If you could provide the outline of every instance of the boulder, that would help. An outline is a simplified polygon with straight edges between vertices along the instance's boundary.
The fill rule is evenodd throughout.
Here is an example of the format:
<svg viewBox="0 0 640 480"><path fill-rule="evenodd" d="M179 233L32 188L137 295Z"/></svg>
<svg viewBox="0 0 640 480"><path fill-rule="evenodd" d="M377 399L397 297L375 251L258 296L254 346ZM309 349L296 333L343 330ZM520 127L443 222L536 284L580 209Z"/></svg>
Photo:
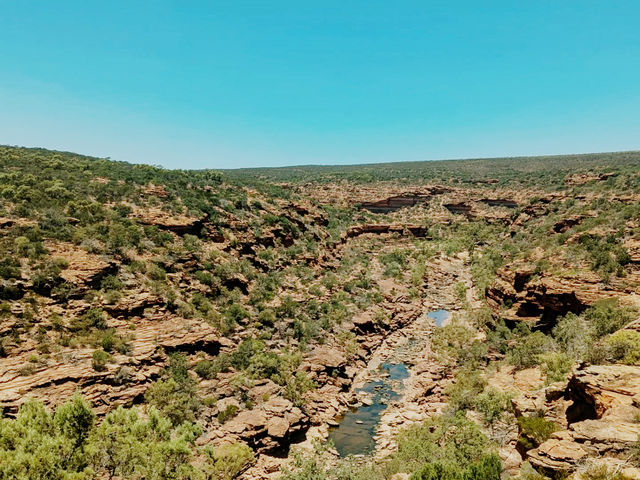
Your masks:
<svg viewBox="0 0 640 480"><path fill-rule="evenodd" d="M267 432L269 436L277 438L284 438L288 432L290 427L289 423L285 418L281 417L275 417L269 419L267 423Z"/></svg>
<svg viewBox="0 0 640 480"><path fill-rule="evenodd" d="M69 242L57 242L59 243L47 242L46 246L52 257L56 257L64 259L67 264L66 268L60 273L60 277L65 281L75 285L78 289L80 295L89 289L99 287L100 281L106 276L116 273L117 269L117 262L106 257L90 253L83 249Z"/></svg>
<svg viewBox="0 0 640 480"><path fill-rule="evenodd" d="M564 388L559 384L554 384L542 390L522 395L513 400L517 415L528 414L533 410L545 412L545 416L566 428L555 433L537 448L526 452L526 457L533 466L551 475L574 472L588 458L600 458L605 456L613 458L627 458L630 450L637 442L640 435L640 425L635 420L640 402L640 366L616 365L582 365L574 372Z"/></svg>
<svg viewBox="0 0 640 480"><path fill-rule="evenodd" d="M173 214L156 207L147 208L135 207L131 215L140 223L146 225L155 226L162 230L166 230L179 235L191 234L200 236L207 220L206 216L198 218L180 214Z"/></svg>
<svg viewBox="0 0 640 480"><path fill-rule="evenodd" d="M311 365L311 369L317 371L337 369L345 367L347 363L346 357L343 350L334 347L319 345L314 348L306 357L306 361Z"/></svg>
<svg viewBox="0 0 640 480"><path fill-rule="evenodd" d="M534 468L542 470L547 473L566 472L570 472L576 469L579 463L587 457L587 452L566 432L559 432L559 434L555 434L548 440L542 444L536 449L527 452L527 459Z"/></svg>

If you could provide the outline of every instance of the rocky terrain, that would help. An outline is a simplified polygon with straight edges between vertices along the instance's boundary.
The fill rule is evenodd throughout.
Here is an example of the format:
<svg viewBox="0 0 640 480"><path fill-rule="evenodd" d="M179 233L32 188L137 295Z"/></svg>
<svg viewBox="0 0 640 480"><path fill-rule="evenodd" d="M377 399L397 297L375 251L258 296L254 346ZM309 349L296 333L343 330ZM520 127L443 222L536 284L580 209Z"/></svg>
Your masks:
<svg viewBox="0 0 640 480"><path fill-rule="evenodd" d="M377 478L406 477L422 468L402 457L424 433L412 435L424 425L437 432L441 422L456 421L454 429L471 429L483 442L476 455L441 468L465 468L495 453L503 478L592 478L595 471L639 479L640 391L640 184L638 155L581 159L562 170L544 161L489 176L465 166L437 162L412 180L398 169L396 178L354 179L348 169L313 178L269 178L270 172L175 172L55 152L2 147L0 183L0 405L6 422L12 422L30 398L55 411L78 392L91 406L98 424L120 406L147 414L155 408L177 429L186 424L198 426L184 461L207 478L302 478L311 461L329 479L348 468L334 448L319 451L345 413L371 401L360 393L364 384L384 377L379 367L386 362L407 366L408 377L393 386L398 396L381 413L374 434L375 449L356 458L357 469ZM438 326L428 313L443 309L452 315ZM243 454L221 454L230 448L240 448Z"/></svg>

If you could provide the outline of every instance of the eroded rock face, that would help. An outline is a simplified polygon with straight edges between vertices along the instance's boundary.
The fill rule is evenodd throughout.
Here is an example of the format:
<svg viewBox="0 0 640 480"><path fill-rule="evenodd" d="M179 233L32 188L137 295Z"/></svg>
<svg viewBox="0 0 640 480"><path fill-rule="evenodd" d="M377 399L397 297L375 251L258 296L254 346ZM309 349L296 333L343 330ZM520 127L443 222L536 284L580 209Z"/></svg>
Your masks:
<svg viewBox="0 0 640 480"><path fill-rule="evenodd" d="M572 215L561 220L557 222L553 225L552 230L555 233L563 233L575 226L581 224L585 216L583 215Z"/></svg>
<svg viewBox="0 0 640 480"><path fill-rule="evenodd" d="M115 362L107 364L105 371L95 371L92 365L93 348L70 349L51 356L46 364L34 364L32 374L23 374L23 367L28 364L28 352L4 359L0 376L0 403L6 413L13 414L28 397L40 399L50 406L54 406L65 401L78 390L91 402L97 413L102 414L119 405L129 405L139 396L143 394L165 365L165 352L180 351L206 351L216 355L220 346L218 333L207 322L185 319L171 315L157 315L152 317L136 320L135 336L130 340L131 355L113 354ZM115 321L111 324L126 337L130 320L121 322Z"/></svg>
<svg viewBox="0 0 640 480"><path fill-rule="evenodd" d="M522 320L529 321L544 329L551 328L558 316L565 315L570 312L579 313L583 311L589 306L601 299L615 297L620 293L612 289L608 290L602 287L601 279L593 272L584 272L579 279L570 277L566 278L559 276L547 277L536 274L534 267L524 265L520 266L511 265L498 269L495 281L488 289L486 294L487 304L502 317L509 320ZM502 309L502 305L511 305L506 311Z"/></svg>
<svg viewBox="0 0 640 480"><path fill-rule="evenodd" d="M569 175L565 178L565 184L571 186L582 185L594 181L602 181L617 175L615 172L609 172L605 173L581 173L577 174Z"/></svg>
<svg viewBox="0 0 640 480"><path fill-rule="evenodd" d="M138 220L141 224L155 226L163 230L170 231L178 235L192 234L193 235L201 235L207 219L207 217L197 218L185 215L175 214L171 215L159 208L135 208L131 215Z"/></svg>
<svg viewBox="0 0 640 480"><path fill-rule="evenodd" d="M365 234L384 234L395 233L404 235L405 234L409 234L415 237L426 237L428 233L428 229L424 226L413 224L366 224L349 228L346 233L344 239L356 237Z"/></svg>
<svg viewBox="0 0 640 480"><path fill-rule="evenodd" d="M74 285L77 289L77 294L81 294L85 292L90 288L96 288L104 277L116 273L118 265L117 262L88 252L69 242L47 243L47 248L53 257L64 259L67 265L60 274L61 279Z"/></svg>
<svg viewBox="0 0 640 480"><path fill-rule="evenodd" d="M272 452L287 445L293 435L308 427L308 419L299 408L294 406L289 400L277 396L271 398L266 402L250 410L245 410L241 412L222 426L222 434L234 436L250 445L259 452Z"/></svg>
<svg viewBox="0 0 640 480"><path fill-rule="evenodd" d="M393 196L381 200L370 202L363 202L360 207L374 213L386 213L421 204L423 205L427 203L430 198L430 195L418 193L407 193Z"/></svg>
<svg viewBox="0 0 640 480"><path fill-rule="evenodd" d="M527 459L535 468L548 473L554 473L558 472L565 473L575 470L580 462L586 458L589 454L577 443L576 443L570 433L566 431L554 433L550 439L545 442L538 448L527 453Z"/></svg>
<svg viewBox="0 0 640 480"><path fill-rule="evenodd" d="M556 385L518 397L513 402L519 415L530 414L533 409L544 412L546 418L565 428L555 433L537 448L526 452L527 460L535 467L548 473L572 472L588 458L600 457L627 458L629 450L638 440L640 433L640 424L634 421L640 399L640 367L623 365L597 365L578 368L565 385ZM560 417L564 412L564 420Z"/></svg>
<svg viewBox="0 0 640 480"><path fill-rule="evenodd" d="M468 218L472 219L474 216L472 213L472 206L465 202L461 202L457 203L447 203L443 206L451 213L464 215Z"/></svg>
<svg viewBox="0 0 640 480"><path fill-rule="evenodd" d="M640 263L640 240L634 239L629 239L624 242L624 246L627 250L630 256L631 263Z"/></svg>
<svg viewBox="0 0 640 480"><path fill-rule="evenodd" d="M306 359L311 366L311 369L316 371L342 369L346 366L347 360L344 351L339 349L326 346L317 346L307 355Z"/></svg>
<svg viewBox="0 0 640 480"><path fill-rule="evenodd" d="M569 383L570 392L573 397L584 401L593 406L595 413L598 418L618 417L627 418L632 415L636 408L626 411L640 400L640 367L625 365L595 365L576 370Z"/></svg>
<svg viewBox="0 0 640 480"><path fill-rule="evenodd" d="M495 207L516 208L518 207L518 202L510 199L494 198L484 198L479 201L493 207Z"/></svg>

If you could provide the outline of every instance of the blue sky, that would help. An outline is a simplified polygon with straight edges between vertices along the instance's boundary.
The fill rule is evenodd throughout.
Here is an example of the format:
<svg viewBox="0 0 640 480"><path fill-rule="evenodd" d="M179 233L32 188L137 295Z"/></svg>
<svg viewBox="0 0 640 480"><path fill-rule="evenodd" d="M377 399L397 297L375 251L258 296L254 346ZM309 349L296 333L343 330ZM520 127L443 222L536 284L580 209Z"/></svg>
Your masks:
<svg viewBox="0 0 640 480"><path fill-rule="evenodd" d="M373 1L152 1L0 0L0 144L46 147L178 168L224 168L305 164L329 164L627 150L640 148L640 4L637 0Z"/></svg>

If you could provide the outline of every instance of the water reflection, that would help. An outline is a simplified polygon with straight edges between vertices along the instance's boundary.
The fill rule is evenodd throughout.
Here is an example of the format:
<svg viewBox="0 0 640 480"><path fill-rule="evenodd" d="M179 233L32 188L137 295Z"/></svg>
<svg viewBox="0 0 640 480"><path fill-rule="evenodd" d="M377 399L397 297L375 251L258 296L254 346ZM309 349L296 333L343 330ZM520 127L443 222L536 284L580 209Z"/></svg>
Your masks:
<svg viewBox="0 0 640 480"><path fill-rule="evenodd" d="M441 327L443 326L444 322L446 322L451 316L450 312L441 308L440 310L430 312L426 315L435 321L436 326Z"/></svg>
<svg viewBox="0 0 640 480"><path fill-rule="evenodd" d="M401 396L398 392L402 380L408 378L409 374L407 366L403 364L384 363L381 367L383 377L368 382L356 392L363 392L370 395L372 401L371 405L363 405L347 412L339 421L339 425L330 431L329 437L333 442L338 452L342 456L365 454L371 453L375 447L374 437L381 413L385 410L389 402L397 399Z"/></svg>

